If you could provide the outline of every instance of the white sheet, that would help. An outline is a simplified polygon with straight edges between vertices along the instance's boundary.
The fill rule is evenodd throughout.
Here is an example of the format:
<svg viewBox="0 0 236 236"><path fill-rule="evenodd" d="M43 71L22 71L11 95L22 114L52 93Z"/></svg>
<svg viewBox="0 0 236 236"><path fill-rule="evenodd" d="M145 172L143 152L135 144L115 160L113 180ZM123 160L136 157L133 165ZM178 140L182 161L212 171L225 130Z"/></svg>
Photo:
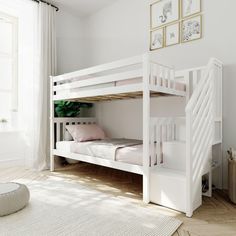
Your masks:
<svg viewBox="0 0 236 236"><path fill-rule="evenodd" d="M142 161L143 145L141 144L139 145L135 145L126 147L118 148L116 152L115 160L121 162L138 165L142 165ZM88 142L82 142L78 143L74 141L62 141L56 143L56 147L57 149L66 153L71 152L75 152L75 148L76 149L76 153L79 153L79 150L81 150L81 154L93 156L96 156L96 153L93 152L90 145L94 144L93 143L92 141ZM113 156L108 157L107 155L103 158L113 160ZM101 156L100 154L100 158L102 158Z"/></svg>
<svg viewBox="0 0 236 236"><path fill-rule="evenodd" d="M59 141L61 142L57 142L56 145L56 149L62 151L66 153L71 152L71 146L74 142L75 144L75 141Z"/></svg>
<svg viewBox="0 0 236 236"><path fill-rule="evenodd" d="M116 153L116 159L117 161L126 163L138 165L142 165L143 161L142 159L143 157L143 146L142 144L140 145L131 146L129 147L119 148Z"/></svg>

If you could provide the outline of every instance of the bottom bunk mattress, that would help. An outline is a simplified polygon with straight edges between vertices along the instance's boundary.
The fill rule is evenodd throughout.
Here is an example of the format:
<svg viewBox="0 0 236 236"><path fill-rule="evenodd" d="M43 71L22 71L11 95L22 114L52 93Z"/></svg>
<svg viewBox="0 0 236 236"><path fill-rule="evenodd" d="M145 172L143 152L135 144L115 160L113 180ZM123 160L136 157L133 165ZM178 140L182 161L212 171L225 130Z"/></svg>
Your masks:
<svg viewBox="0 0 236 236"><path fill-rule="evenodd" d="M56 145L57 150L59 150L65 153L71 152L74 153L91 156L110 160L114 160L120 162L137 165L142 165L143 161L143 148L142 141L138 140L126 139L107 139L103 140L91 141L85 142L65 141L57 142ZM156 163L156 160L152 160L152 163Z"/></svg>

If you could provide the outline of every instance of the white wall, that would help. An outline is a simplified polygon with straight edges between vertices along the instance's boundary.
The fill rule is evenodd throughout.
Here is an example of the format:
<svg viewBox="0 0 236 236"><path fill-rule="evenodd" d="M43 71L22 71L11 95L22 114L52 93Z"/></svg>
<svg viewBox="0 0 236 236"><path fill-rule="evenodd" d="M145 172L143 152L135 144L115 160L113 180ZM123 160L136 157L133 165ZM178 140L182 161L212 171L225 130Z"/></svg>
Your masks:
<svg viewBox="0 0 236 236"><path fill-rule="evenodd" d="M83 67L84 63L83 57L84 53L84 27L83 20L76 16L74 16L61 7L59 12L58 10L56 21L57 37L57 60L58 67L57 71L59 75L60 74L77 70Z"/></svg>
<svg viewBox="0 0 236 236"><path fill-rule="evenodd" d="M9 131L5 132L1 131L0 134L0 141L1 145L0 152L0 168L3 168L11 166L24 166L25 164L25 152L26 146L25 141L22 136L20 132L14 131Z"/></svg>
<svg viewBox="0 0 236 236"><path fill-rule="evenodd" d="M177 68L183 68L203 65L207 63L208 59L213 56L223 61L225 66L224 71L223 93L224 99L224 161L224 187L227 183L226 150L231 146L236 147L236 110L235 101L236 97L235 93L236 85L236 45L235 41L236 35L236 28L234 24L236 21L235 8L236 10L236 0L203 0L203 39L193 42L179 45L159 50L152 53L158 60L169 65L173 65ZM86 30L86 54L84 54L84 65L89 66L143 53L148 51L149 45L148 41L149 35L149 0L119 0L112 5L100 11L88 18L84 25ZM130 101L129 103L117 102L113 105L109 103L98 106L98 113L101 120L104 120L109 132L119 134L124 131L124 135L134 136L136 135L140 136L140 131L137 131L136 125L140 123L141 104L136 101ZM158 105L157 103L155 112L163 110L163 103ZM125 123L126 117L129 122L124 129L116 128ZM175 107L181 114L182 107L180 102ZM110 121L115 122L113 125ZM132 113L129 112L132 108Z"/></svg>
<svg viewBox="0 0 236 236"><path fill-rule="evenodd" d="M86 62L84 59L84 55L86 55L85 44L86 46L85 29L86 25L84 21L87 20L74 15L66 9L61 6L60 5L60 9L57 13L56 24L56 29L57 35L56 39L57 47L57 74L61 74L69 72L78 70L84 67ZM86 109L81 109L81 116L94 116L94 108L88 110Z"/></svg>
<svg viewBox="0 0 236 236"><path fill-rule="evenodd" d="M96 115L98 119L98 123L103 127L108 137L142 139L142 99L133 99L133 100L105 102L96 104ZM151 116L155 117L158 116L162 117L171 116L184 116L184 106L185 100L182 98L166 98L162 97L160 98L153 98L151 101Z"/></svg>

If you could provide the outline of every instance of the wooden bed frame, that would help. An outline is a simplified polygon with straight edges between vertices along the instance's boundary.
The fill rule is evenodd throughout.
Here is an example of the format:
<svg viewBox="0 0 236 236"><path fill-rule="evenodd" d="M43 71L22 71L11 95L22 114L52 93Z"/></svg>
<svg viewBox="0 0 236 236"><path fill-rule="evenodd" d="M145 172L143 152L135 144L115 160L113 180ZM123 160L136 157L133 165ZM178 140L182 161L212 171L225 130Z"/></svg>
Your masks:
<svg viewBox="0 0 236 236"><path fill-rule="evenodd" d="M211 178L211 166L206 160L212 157L212 146L217 144L222 145L222 63L216 59L211 59L207 66L179 71L175 71L172 67L166 66L159 63L152 59L148 54L139 56L106 64L62 75L51 77L51 167L51 171L54 171L54 157L55 155L113 168L143 175L143 200L146 204L150 202L150 173L156 165L149 165L149 159L151 155L161 156L160 151L156 149L152 154L150 150L150 144L161 143L164 139L169 140L175 140L175 127L177 118L154 118L150 116L150 100L152 96L181 96L186 98L186 115L185 119L186 125L186 173L183 174L186 178L186 215L191 217L194 211L201 203L201 187L200 185L203 173L208 173ZM71 119L54 117L54 101L62 100L77 101L96 102L109 100L139 98L142 97L143 109L143 165L139 166L107 160L90 156L81 155L73 153L63 153L55 148L55 143L63 139L66 124L75 124L80 123L87 124L96 122L96 118L77 118ZM121 81L127 81L135 78L141 78L142 82L120 86L114 86L115 83ZM175 82L186 83L186 91L177 90L175 87ZM163 136L163 126L170 135ZM219 174L221 169L221 163L219 163ZM163 84L163 79L169 82ZM217 132L219 137L214 137Z"/></svg>

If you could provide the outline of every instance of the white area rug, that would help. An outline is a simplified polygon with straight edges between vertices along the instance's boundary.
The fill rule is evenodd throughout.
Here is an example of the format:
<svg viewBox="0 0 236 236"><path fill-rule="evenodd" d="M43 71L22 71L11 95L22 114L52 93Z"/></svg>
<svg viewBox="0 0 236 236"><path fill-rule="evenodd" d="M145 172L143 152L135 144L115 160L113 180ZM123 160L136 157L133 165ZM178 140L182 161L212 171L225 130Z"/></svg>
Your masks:
<svg viewBox="0 0 236 236"><path fill-rule="evenodd" d="M27 186L30 188L31 196L30 204L23 210L15 214L5 217L0 218L0 236L45 236L75 235L82 236L110 236L114 235L135 236L171 236L178 228L183 223L172 217L162 215L154 209L147 207L131 203L124 198L112 196L82 185L75 181L53 176L47 178L33 181ZM20 182L24 183L24 179Z"/></svg>

